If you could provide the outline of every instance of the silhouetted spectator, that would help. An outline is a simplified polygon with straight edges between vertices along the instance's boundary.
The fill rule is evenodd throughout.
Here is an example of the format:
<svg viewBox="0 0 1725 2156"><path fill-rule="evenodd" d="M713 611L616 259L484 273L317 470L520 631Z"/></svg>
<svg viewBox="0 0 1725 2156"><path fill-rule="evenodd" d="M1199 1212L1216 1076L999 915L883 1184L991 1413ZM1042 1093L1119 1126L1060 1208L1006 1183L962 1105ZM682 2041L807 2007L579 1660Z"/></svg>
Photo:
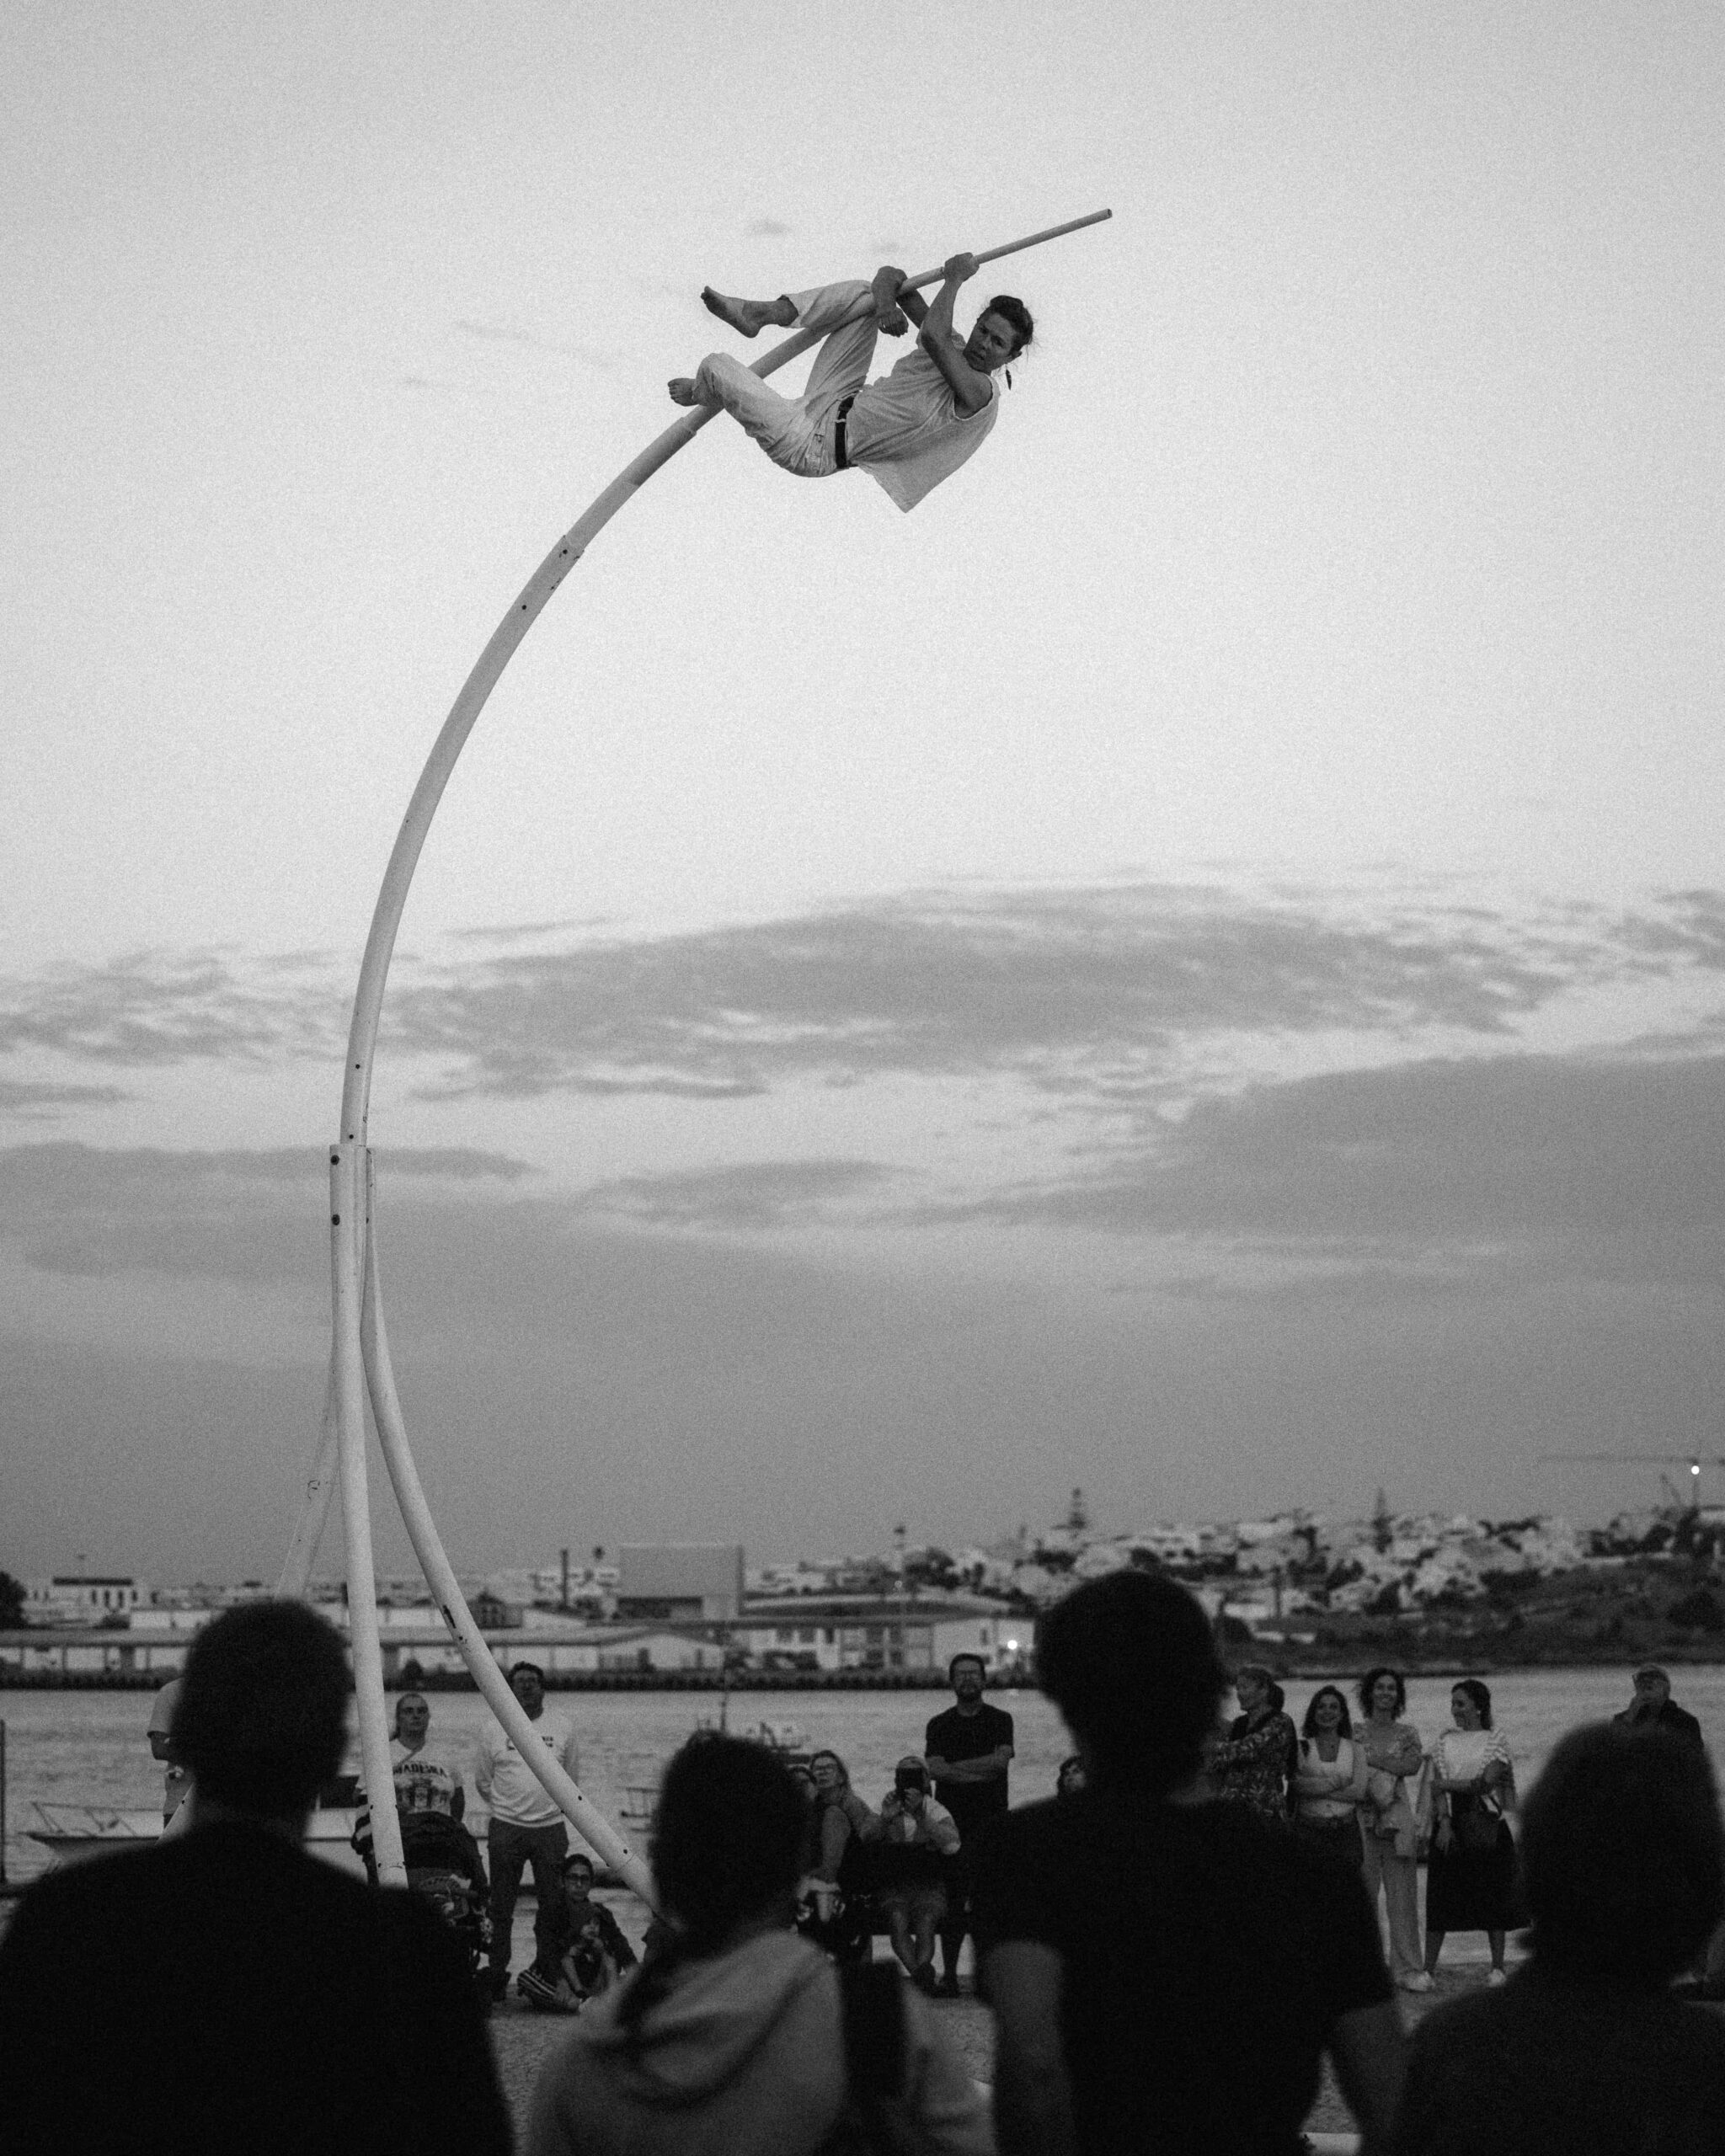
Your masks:
<svg viewBox="0 0 1725 2156"><path fill-rule="evenodd" d="M1056 1796L1066 1796L1075 1794L1087 1786L1087 1778L1083 1761L1080 1755L1075 1754L1068 1757L1061 1762L1056 1774L1055 1793Z"/></svg>
<svg viewBox="0 0 1725 2156"><path fill-rule="evenodd" d="M1038 1626L1039 1679L1076 1737L1091 1777L1086 1790L1012 1812L979 1865L975 1912L985 1986L996 2015L996 2125L1003 2156L1095 2156L1148 2149L1290 2156L1316 2093L1326 2048L1363 2132L1365 2156L1382 2151L1400 2074L1402 2034L1373 1920L1359 1885L1243 1805L1214 1801L1199 1769L1226 1683L1204 1613L1193 1597L1167 1579L1123 1571L1082 1586L1055 1605Z"/></svg>
<svg viewBox="0 0 1725 2156"><path fill-rule="evenodd" d="M585 2010L565 2043L546 2062L534 2092L527 2140L528 2156L795 2156L825 2147L859 2092L846 2072L852 2022L841 2008L841 1974L823 1954L792 1932L804 1806L783 1766L760 1745L726 1737L702 1737L686 1745L666 1769L655 1818L652 1864L666 1924L651 1940L641 1967ZM844 1983L885 1977L895 2022L894 2079L882 2100L897 2115L903 2139L842 2138L834 2148L916 2147L934 2156L989 2156L987 2113L970 2078L891 1964L845 1974Z"/></svg>
<svg viewBox="0 0 1725 2156"><path fill-rule="evenodd" d="M174 1745L194 1776L188 1829L166 1843L67 1868L29 1889L0 1951L0 2106L8 2148L173 2156L307 2156L312 2151L409 2156L446 2148L468 2156L506 2156L512 2138L478 2008L457 1945L430 1912L405 1892L373 1890L306 1853L302 1839L318 1790L341 1764L350 1685L342 1645L332 1628L302 1604L262 1601L226 1611L196 1637L173 1721Z"/></svg>
<svg viewBox="0 0 1725 2156"><path fill-rule="evenodd" d="M1725 2147L1725 2028L1714 2015L1669 1997L1669 1978L1690 1961L1725 1908L1725 1849L1713 1777L1704 1753L1671 1732L1615 1724L1573 1731L1555 1750L1525 1806L1521 1857L1532 1925L1532 1958L1499 1989L1444 2004L1417 2031L1394 2143L1399 2156L1717 2156Z"/></svg>

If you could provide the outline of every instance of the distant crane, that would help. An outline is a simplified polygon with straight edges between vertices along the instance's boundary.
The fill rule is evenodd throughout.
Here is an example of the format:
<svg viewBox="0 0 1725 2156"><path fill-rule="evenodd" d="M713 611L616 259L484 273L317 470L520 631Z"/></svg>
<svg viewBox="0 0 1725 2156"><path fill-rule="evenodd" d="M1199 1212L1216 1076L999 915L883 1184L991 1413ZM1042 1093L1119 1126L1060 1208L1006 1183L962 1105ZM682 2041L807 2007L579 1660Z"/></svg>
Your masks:
<svg viewBox="0 0 1725 2156"><path fill-rule="evenodd" d="M1690 1452L1681 1454L1556 1454L1541 1456L1542 1463L1626 1464L1653 1465L1663 1470L1672 1465L1687 1467L1690 1478L1689 1501L1685 1505L1669 1476L1662 1471L1659 1479L1671 1497L1674 1534L1673 1550L1683 1555L1691 1552L1701 1534L1700 1479L1703 1467L1725 1468L1725 1457ZM1725 1567L1725 1540L1716 1532L1710 1536L1714 1568Z"/></svg>
<svg viewBox="0 0 1725 2156"><path fill-rule="evenodd" d="M1690 1476L1690 1497L1686 1508L1668 1477L1663 1475L1659 1477L1671 1492L1679 1509L1692 1516L1700 1510L1700 1478L1703 1467L1725 1467L1725 1456L1710 1456L1690 1451L1682 1454L1551 1454L1541 1456L1541 1464L1639 1464L1668 1467L1674 1465L1688 1468Z"/></svg>

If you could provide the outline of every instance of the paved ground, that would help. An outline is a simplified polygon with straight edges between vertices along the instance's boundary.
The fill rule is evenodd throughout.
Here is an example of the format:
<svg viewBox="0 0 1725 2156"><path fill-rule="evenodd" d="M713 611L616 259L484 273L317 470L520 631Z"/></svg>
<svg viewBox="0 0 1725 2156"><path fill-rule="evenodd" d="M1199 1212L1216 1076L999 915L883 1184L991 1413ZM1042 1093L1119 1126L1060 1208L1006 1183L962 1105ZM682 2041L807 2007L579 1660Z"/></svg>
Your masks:
<svg viewBox="0 0 1725 2156"><path fill-rule="evenodd" d="M512 1994L505 2005L493 2014L490 2026L499 2074L520 2133L523 2131L533 2081L546 2055L566 2036L571 2025L566 2019L531 2010ZM993 2081L993 2020L987 2007L968 1993L957 2001L935 2000L928 2003L975 2079L985 2084ZM1483 1982L1484 1963L1439 1972L1438 1990L1425 1995L1399 1994L1405 2023L1411 2030L1439 2001L1476 1988ZM1323 2085L1307 2125L1314 2133L1348 2133L1354 2125L1327 2067ZM526 1966L526 1956L518 1956L516 1967Z"/></svg>

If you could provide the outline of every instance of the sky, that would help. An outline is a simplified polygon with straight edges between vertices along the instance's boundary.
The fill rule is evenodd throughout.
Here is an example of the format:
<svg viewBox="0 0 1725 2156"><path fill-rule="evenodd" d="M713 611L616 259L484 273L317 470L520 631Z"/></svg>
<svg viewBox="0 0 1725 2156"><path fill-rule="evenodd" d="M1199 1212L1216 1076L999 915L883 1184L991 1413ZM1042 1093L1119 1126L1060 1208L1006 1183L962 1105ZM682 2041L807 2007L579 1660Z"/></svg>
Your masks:
<svg viewBox="0 0 1725 2156"><path fill-rule="evenodd" d="M754 1560L992 1537L1059 1518L1079 1484L1099 1525L1372 1506L1594 1518L1659 1497L1657 1466L1555 1464L1551 1453L1725 1453L1725 893L1722 456L1725 442L1725 16L1701 5L1269 0L733 6L16 4L0 15L0 1567L273 1577L318 1436L330 1335L326 1173L357 965L389 848L436 731L482 648L558 535L674 416L665 382L737 339L700 309L702 285L757 296L992 246L1106 206L1112 221L987 269L960 299L1017 292L1039 321L986 448L907 518L862 477L792 481L721 416L627 504L535 622L466 747L423 853L392 968L371 1102L382 1275L409 1434L453 1562L468 1575L633 1540L741 1540ZM376 1473L378 1563L411 1561Z"/></svg>

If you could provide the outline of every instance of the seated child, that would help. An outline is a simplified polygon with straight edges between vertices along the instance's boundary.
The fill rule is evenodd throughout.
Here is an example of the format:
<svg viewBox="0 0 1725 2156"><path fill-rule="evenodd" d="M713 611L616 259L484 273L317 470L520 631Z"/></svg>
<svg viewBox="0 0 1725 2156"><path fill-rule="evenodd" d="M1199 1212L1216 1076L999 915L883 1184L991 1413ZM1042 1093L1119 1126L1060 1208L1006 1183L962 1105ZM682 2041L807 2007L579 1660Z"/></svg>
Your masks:
<svg viewBox="0 0 1725 2156"><path fill-rule="evenodd" d="M569 1855L563 1864L563 1904L557 1939L558 1980L553 1987L533 1971L531 1988L524 1976L518 1987L531 2004L547 2010L576 2014L584 2002L608 1990L623 1972L635 1966L638 1958L610 1909L591 1899L595 1869L590 1857L578 1851Z"/></svg>

